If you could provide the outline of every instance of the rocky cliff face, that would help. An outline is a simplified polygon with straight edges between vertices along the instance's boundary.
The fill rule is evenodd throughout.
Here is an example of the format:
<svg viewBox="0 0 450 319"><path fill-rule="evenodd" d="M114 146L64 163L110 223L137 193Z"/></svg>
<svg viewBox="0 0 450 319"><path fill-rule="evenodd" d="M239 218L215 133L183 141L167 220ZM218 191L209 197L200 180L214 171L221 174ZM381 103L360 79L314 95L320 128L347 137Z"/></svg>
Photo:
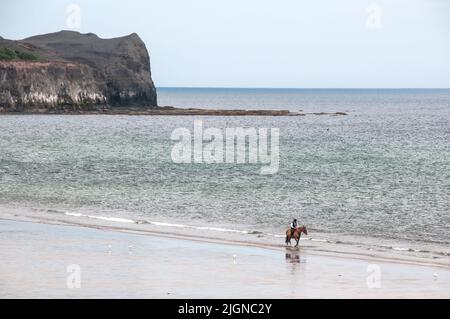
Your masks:
<svg viewBox="0 0 450 319"><path fill-rule="evenodd" d="M0 107L2 111L24 111L28 110L32 111L49 109L58 110L81 110L96 106L106 105L108 100L106 93L107 89L105 85L97 79L92 68L85 65L61 62L56 62L16 61L6 62L0 61Z"/></svg>
<svg viewBox="0 0 450 319"><path fill-rule="evenodd" d="M119 106L132 106L153 107L157 106L156 90L151 77L149 56L144 43L136 34L124 37L111 39L102 39L93 34L84 34L68 31L55 33L37 36L18 41L0 39L0 110L7 111L24 111L33 109L46 110L81 110L99 107Z"/></svg>

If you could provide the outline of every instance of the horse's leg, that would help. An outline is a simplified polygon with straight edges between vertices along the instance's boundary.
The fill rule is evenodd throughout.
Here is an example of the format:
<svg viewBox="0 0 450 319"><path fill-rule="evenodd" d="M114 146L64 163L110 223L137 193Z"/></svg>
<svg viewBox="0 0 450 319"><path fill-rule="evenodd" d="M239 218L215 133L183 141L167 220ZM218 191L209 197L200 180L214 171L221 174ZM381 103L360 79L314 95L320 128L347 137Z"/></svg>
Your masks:
<svg viewBox="0 0 450 319"><path fill-rule="evenodd" d="M295 247L297 247L299 243L300 237L300 236L296 237L295 236L296 243Z"/></svg>
<svg viewBox="0 0 450 319"><path fill-rule="evenodd" d="M286 233L286 246L287 244L291 245L292 233L293 232L289 231Z"/></svg>

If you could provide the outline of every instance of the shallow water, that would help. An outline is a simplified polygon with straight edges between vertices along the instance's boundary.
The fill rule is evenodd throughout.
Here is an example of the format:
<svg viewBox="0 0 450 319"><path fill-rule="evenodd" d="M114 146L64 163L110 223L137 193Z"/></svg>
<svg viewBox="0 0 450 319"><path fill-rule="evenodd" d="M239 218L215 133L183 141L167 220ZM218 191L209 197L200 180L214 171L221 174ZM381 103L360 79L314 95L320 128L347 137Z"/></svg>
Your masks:
<svg viewBox="0 0 450 319"><path fill-rule="evenodd" d="M424 245L447 255L450 242L450 180L449 176L450 90L272 90L238 89L159 89L159 104L183 107L210 107L260 109L264 108L311 112L346 111L348 116L264 117L205 117L107 116L9 115L0 117L0 206L29 207L143 221L154 221L235 230L282 234L292 217L298 217L301 223L307 225L311 234L319 234L324 238L350 237L356 243L374 243L379 238L389 242L393 248L402 249ZM276 175L259 175L260 164L175 164L170 157L174 142L169 139L173 130L180 127L192 128L194 119L202 119L205 127L233 127L280 128L280 169Z"/></svg>
<svg viewBox="0 0 450 319"><path fill-rule="evenodd" d="M0 220L0 298L182 298L374 298L449 298L450 269L415 265L378 262L374 265L372 260L341 258L312 255L303 249L268 249L157 237L112 231L34 223ZM376 269L380 271L379 288L375 289L367 282Z"/></svg>

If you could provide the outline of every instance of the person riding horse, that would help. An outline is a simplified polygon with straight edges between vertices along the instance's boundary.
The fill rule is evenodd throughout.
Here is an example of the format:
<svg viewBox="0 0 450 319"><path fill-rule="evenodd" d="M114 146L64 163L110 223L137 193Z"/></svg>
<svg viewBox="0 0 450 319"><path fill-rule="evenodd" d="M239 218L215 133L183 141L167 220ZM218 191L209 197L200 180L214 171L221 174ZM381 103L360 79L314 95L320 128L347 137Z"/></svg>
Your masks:
<svg viewBox="0 0 450 319"><path fill-rule="evenodd" d="M303 232L306 236L308 234L307 231L306 227L304 226L299 227L297 221L297 219L294 219L292 223L291 222L290 227L291 228L286 231L286 237L285 241L286 245L291 243L291 238L295 238L296 242L295 248L296 247L298 246L301 235Z"/></svg>

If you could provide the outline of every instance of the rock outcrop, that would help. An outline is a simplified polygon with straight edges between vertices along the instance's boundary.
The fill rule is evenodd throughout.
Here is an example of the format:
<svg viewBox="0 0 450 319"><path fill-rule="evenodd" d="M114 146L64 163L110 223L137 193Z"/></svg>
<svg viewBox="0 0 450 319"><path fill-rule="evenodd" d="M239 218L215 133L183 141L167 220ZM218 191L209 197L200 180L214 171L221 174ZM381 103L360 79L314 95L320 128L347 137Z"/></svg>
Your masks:
<svg viewBox="0 0 450 319"><path fill-rule="evenodd" d="M5 111L20 111L42 109L57 109L61 110L66 109L72 110L77 109L85 109L95 106L107 105L106 86L96 78L93 69L85 65L61 62L52 62L16 61L6 62L0 61L0 107Z"/></svg>
<svg viewBox="0 0 450 319"><path fill-rule="evenodd" d="M84 110L114 107L157 107L156 89L151 78L150 61L146 47L137 34L111 39L102 39L93 34L82 34L70 31L63 31L55 33L37 36L18 41L5 40L0 38L0 110L7 111L52 110Z"/></svg>

